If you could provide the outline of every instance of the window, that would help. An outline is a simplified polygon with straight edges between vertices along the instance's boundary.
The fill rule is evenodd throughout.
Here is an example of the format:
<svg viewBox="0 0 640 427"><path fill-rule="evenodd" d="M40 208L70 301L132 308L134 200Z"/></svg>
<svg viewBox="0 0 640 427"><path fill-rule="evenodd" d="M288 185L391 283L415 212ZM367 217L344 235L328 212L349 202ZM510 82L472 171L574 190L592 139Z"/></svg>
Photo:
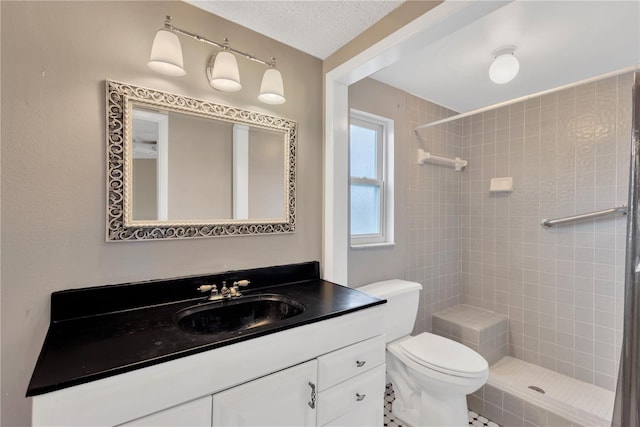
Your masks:
<svg viewBox="0 0 640 427"><path fill-rule="evenodd" d="M350 111L350 141L349 145L350 165L350 214L351 246L357 246L387 244L393 244L393 190L392 186L393 168L393 120L354 110Z"/></svg>

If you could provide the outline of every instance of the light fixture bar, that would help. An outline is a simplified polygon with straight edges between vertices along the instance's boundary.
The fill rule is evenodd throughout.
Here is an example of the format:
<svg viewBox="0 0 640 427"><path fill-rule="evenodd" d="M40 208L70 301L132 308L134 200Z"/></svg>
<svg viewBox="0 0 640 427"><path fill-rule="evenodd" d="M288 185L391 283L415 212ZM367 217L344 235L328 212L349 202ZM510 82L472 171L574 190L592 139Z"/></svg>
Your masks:
<svg viewBox="0 0 640 427"><path fill-rule="evenodd" d="M174 26L172 22L172 17L167 15L165 21L165 29L190 37L196 40L216 47L220 49L226 50L252 61L257 62L269 67L275 67L275 58L272 57L270 61L266 61L244 52L235 49L229 46L228 42L225 38L224 44L208 39L197 34Z"/></svg>

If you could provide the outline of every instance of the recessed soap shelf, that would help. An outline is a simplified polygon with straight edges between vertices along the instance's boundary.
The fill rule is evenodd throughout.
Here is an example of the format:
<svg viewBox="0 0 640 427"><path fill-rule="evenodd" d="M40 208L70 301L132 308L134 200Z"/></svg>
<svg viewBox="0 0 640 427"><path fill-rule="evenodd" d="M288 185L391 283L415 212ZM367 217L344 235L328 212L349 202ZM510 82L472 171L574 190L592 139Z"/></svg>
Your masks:
<svg viewBox="0 0 640 427"><path fill-rule="evenodd" d="M513 192L513 177L501 177L499 178L492 178L490 182L490 187L489 192Z"/></svg>

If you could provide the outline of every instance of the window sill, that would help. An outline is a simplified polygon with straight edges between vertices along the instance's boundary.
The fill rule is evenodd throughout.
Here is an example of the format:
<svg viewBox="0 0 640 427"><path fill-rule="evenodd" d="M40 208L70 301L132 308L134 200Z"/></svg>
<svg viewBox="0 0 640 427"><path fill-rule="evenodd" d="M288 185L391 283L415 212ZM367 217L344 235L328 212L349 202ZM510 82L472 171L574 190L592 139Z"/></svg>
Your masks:
<svg viewBox="0 0 640 427"><path fill-rule="evenodd" d="M395 242L384 242L380 243L375 243L350 245L350 248L355 250L366 249L382 248L393 247L395 246Z"/></svg>

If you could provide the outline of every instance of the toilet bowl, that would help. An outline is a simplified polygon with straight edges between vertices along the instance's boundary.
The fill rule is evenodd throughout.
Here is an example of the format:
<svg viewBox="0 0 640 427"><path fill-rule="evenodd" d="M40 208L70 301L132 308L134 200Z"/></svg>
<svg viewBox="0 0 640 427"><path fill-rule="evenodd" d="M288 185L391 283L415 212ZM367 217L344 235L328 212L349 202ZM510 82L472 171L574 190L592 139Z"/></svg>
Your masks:
<svg viewBox="0 0 640 427"><path fill-rule="evenodd" d="M426 332L415 336L410 336L416 316L421 284L399 280L389 280L364 286L358 289L386 300L384 326L387 343L386 361L388 378L393 385L396 399L392 405L393 414L409 426L468 426L466 395L474 392L484 384L488 377L488 364L483 357L468 347L449 339Z"/></svg>
<svg viewBox="0 0 640 427"><path fill-rule="evenodd" d="M393 413L411 426L463 426L468 424L466 396L480 388L488 379L488 365L485 359L477 353L464 345L440 336L428 333L423 333L414 337L408 337L387 344L387 361L395 359L395 363L388 363L389 376L396 389L399 381L407 383L402 387L412 388L413 392L403 395L401 391L398 396L403 403L394 406Z"/></svg>

